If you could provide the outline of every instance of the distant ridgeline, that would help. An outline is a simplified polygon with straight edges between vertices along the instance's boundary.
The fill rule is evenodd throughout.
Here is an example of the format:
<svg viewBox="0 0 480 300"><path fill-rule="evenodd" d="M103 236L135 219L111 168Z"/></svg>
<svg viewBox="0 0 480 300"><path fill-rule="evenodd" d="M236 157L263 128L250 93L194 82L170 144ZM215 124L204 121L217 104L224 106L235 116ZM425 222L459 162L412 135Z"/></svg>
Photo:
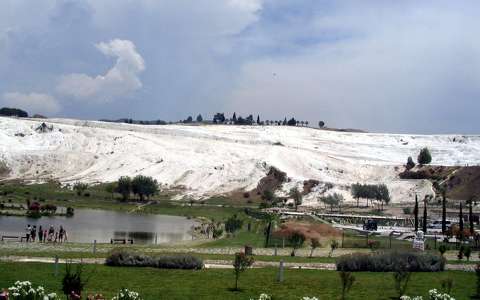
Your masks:
<svg viewBox="0 0 480 300"><path fill-rule="evenodd" d="M10 108L4 107L0 109L0 116L9 116L24 117L28 117L28 113L27 112L17 108Z"/></svg>
<svg viewBox="0 0 480 300"><path fill-rule="evenodd" d="M122 123L133 124L152 125L164 125L168 124L168 122L161 120L136 120L125 118L114 120L102 119L98 120L103 122Z"/></svg>

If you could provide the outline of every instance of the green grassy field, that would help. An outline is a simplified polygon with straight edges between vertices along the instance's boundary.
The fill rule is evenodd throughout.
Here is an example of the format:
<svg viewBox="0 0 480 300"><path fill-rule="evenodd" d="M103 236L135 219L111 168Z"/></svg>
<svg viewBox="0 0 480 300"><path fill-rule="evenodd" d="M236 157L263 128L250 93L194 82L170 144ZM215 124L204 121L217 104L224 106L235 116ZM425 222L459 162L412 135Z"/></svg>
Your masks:
<svg viewBox="0 0 480 300"><path fill-rule="evenodd" d="M300 299L304 296L315 296L321 299L339 299L340 291L340 282L337 272L312 270L285 270L285 280L282 284L275 281L277 270L273 268L257 269L249 269L241 276L239 285L242 290L238 293L229 290L234 284L233 270L213 269L196 271L184 270L163 270L147 268L137 268L109 267L101 265L87 265L84 272L84 276L91 276L85 290L88 293L102 293L110 298L116 291L124 287L140 292L145 300L170 299L248 299L256 297L261 293L265 292L273 295L275 299ZM54 268L53 264L29 263L0 263L0 287L8 287L17 280L29 280L36 284L41 284L49 291L61 292L61 276L65 268L61 265L59 277L54 277ZM452 292L456 299L468 299L475 292L475 277L473 273L448 271L439 273L416 273L412 275L407 291L409 295L421 295L426 296L429 289L434 288L441 289L441 280L449 278L454 279L454 286ZM354 273L356 280L349 294L348 299L388 299L395 296L394 282L390 273Z"/></svg>

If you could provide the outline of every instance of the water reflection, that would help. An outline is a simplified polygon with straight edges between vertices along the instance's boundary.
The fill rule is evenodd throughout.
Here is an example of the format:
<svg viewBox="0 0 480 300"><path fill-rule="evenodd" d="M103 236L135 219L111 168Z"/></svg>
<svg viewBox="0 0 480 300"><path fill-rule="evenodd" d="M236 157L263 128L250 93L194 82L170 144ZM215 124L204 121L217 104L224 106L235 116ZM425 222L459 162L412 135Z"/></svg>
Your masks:
<svg viewBox="0 0 480 300"><path fill-rule="evenodd" d="M110 239L133 239L135 243L168 243L191 239L191 228L196 222L183 217L159 215L143 215L103 210L77 209L74 217L70 218L57 216L53 217L45 217L38 219L32 219L21 217L16 217L0 216L0 235L25 235L25 229L28 224L32 225L36 225L38 230L40 225L47 230L52 224L57 230L61 224L67 231L69 242L91 242L95 240L106 243L110 242Z"/></svg>

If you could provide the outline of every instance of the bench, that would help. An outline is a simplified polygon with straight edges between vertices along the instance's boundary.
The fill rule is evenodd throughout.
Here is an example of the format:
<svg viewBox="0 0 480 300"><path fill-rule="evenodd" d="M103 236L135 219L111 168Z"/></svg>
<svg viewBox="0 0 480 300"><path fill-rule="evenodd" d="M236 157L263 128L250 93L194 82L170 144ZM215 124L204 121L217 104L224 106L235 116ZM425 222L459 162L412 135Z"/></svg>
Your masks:
<svg viewBox="0 0 480 300"><path fill-rule="evenodd" d="M28 238L25 236L11 236L5 235L3 236L2 236L1 240L2 242L6 240L14 240L22 242Z"/></svg>
<svg viewBox="0 0 480 300"><path fill-rule="evenodd" d="M119 243L126 244L127 244L128 241L129 244L133 244L133 239L111 239L110 243L113 244Z"/></svg>

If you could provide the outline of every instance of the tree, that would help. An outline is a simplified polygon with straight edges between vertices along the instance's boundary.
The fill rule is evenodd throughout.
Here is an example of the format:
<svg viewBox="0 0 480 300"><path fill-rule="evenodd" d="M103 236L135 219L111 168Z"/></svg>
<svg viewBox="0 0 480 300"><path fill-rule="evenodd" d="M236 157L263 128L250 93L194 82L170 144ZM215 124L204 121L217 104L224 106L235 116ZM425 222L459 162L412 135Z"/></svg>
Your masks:
<svg viewBox="0 0 480 300"><path fill-rule="evenodd" d="M330 247L331 249L329 255L329 257L331 257L336 249L338 248L339 244L337 240L333 239L332 239L330 243Z"/></svg>
<svg viewBox="0 0 480 300"><path fill-rule="evenodd" d="M295 251L303 245L306 239L304 234L299 231L294 231L289 237L289 241L293 248L292 251L291 256L295 256Z"/></svg>
<svg viewBox="0 0 480 300"><path fill-rule="evenodd" d="M79 182L76 182L73 187L73 190L75 190L78 196L82 196L87 189L88 188L88 184Z"/></svg>
<svg viewBox="0 0 480 300"><path fill-rule="evenodd" d="M116 192L122 195L122 197L123 201L127 201L129 199L132 189L132 181L130 177L126 176L123 176L118 179L117 184Z"/></svg>
<svg viewBox="0 0 480 300"><path fill-rule="evenodd" d="M381 202L382 208L381 208L383 211L383 206L384 202L387 206L391 199L390 198L389 191L386 185L385 184L381 184L377 186L376 185L375 191L376 195L375 198L376 200Z"/></svg>
<svg viewBox="0 0 480 300"><path fill-rule="evenodd" d="M344 198L341 194L335 193L328 195L320 198L320 201L324 203L326 205L330 205L332 212L334 206L338 206L342 201L343 203Z"/></svg>
<svg viewBox="0 0 480 300"><path fill-rule="evenodd" d="M421 150L418 156L417 160L420 165L429 164L432 160L432 158L429 149L425 147L426 148L421 149Z"/></svg>
<svg viewBox="0 0 480 300"><path fill-rule="evenodd" d="M442 192L442 233L445 234L447 230L446 227L446 191L445 188Z"/></svg>
<svg viewBox="0 0 480 300"><path fill-rule="evenodd" d="M423 231L426 235L427 231L427 198L428 200L427 196L425 196L424 203L423 221L422 226L423 224Z"/></svg>
<svg viewBox="0 0 480 300"><path fill-rule="evenodd" d="M28 113L27 112L17 108L10 108L4 107L0 109L0 115L3 116L9 116L24 117L28 117Z"/></svg>
<svg viewBox="0 0 480 300"><path fill-rule="evenodd" d="M235 213L234 215L228 218L225 223L225 231L228 233L234 234L237 231L241 229L243 224L243 220L239 219Z"/></svg>
<svg viewBox="0 0 480 300"><path fill-rule="evenodd" d="M264 190L262 194L262 198L267 201L272 201L274 198L274 194L271 190L267 189L265 190Z"/></svg>
<svg viewBox="0 0 480 300"><path fill-rule="evenodd" d="M308 127L309 122L307 121L305 121L305 126Z"/></svg>
<svg viewBox="0 0 480 300"><path fill-rule="evenodd" d="M111 182L111 183L106 184L105 189L105 191L111 194L112 201L114 198L114 193L115 193L117 188L117 184L115 182Z"/></svg>
<svg viewBox="0 0 480 300"><path fill-rule="evenodd" d="M294 201L295 210L297 210L298 206L302 204L302 198L303 198L301 193L300 192L297 187L295 187L290 190L289 195Z"/></svg>
<svg viewBox="0 0 480 300"><path fill-rule="evenodd" d="M196 118L196 122L200 122L198 123L203 122L203 118L201 114L199 114Z"/></svg>
<svg viewBox="0 0 480 300"><path fill-rule="evenodd" d="M240 252L239 253L235 253L235 257L233 263L235 278L235 286L234 290L238 291L238 282L240 274L250 267L253 263L254 262L254 258L250 256L248 256L244 253Z"/></svg>
<svg viewBox="0 0 480 300"><path fill-rule="evenodd" d="M407 170L410 170L415 167L415 163L410 155L407 160L406 167Z"/></svg>
<svg viewBox="0 0 480 300"><path fill-rule="evenodd" d="M277 221L278 221L278 218L276 214L272 213L267 213L264 217L264 222L266 223L265 232L265 248L267 248L269 246L272 229Z"/></svg>
<svg viewBox="0 0 480 300"><path fill-rule="evenodd" d="M459 216L459 228L460 238L463 242L464 232L464 223L462 209L462 204L460 201Z"/></svg>
<svg viewBox="0 0 480 300"><path fill-rule="evenodd" d="M257 125L260 125L260 118L258 114L257 117L257 122L256 120Z"/></svg>
<svg viewBox="0 0 480 300"><path fill-rule="evenodd" d="M316 238L312 238L310 242L311 251L310 254L310 258L313 257L313 253L315 249L321 246L321 245L318 239Z"/></svg>
<svg viewBox="0 0 480 300"><path fill-rule="evenodd" d="M400 297L404 296L410 279L411 273L407 271L403 270L400 270L393 273L393 275L395 283L395 290L396 288L398 295L399 300L401 298Z"/></svg>
<svg viewBox="0 0 480 300"><path fill-rule="evenodd" d="M282 123L283 126L287 125L287 118L285 117L284 121Z"/></svg>
<svg viewBox="0 0 480 300"><path fill-rule="evenodd" d="M473 199L471 199L467 202L469 202L469 225L470 235L473 236L474 236L475 232L474 228L473 215Z"/></svg>
<svg viewBox="0 0 480 300"><path fill-rule="evenodd" d="M192 116L190 116L183 122L186 123L192 123L193 121L193 120Z"/></svg>
<svg viewBox="0 0 480 300"><path fill-rule="evenodd" d="M341 278L342 290L341 299L344 300L346 299L346 296L348 292L351 288L353 284L355 281L355 277L349 272L341 271L340 273L339 271L340 280Z"/></svg>
<svg viewBox="0 0 480 300"><path fill-rule="evenodd" d="M418 197L419 196L415 195L415 199L414 214L414 220L415 234L418 230L419 224L419 220L418 218L419 210Z"/></svg>
<svg viewBox="0 0 480 300"><path fill-rule="evenodd" d="M224 113L217 113L214 115L213 122L213 123L218 124L223 124L225 122L225 118Z"/></svg>
<svg viewBox="0 0 480 300"><path fill-rule="evenodd" d="M237 119L236 114L235 111L232 117L232 120L235 125L237 121Z"/></svg>
<svg viewBox="0 0 480 300"><path fill-rule="evenodd" d="M294 118L290 118L292 119L288 120L287 125L292 126L296 126L297 123L295 119Z"/></svg>
<svg viewBox="0 0 480 300"><path fill-rule="evenodd" d="M318 126L320 127L318 128L323 128L325 126L325 122L323 121L319 121Z"/></svg>
<svg viewBox="0 0 480 300"><path fill-rule="evenodd" d="M158 192L158 184L156 180L151 177L142 175L136 175L131 182L132 192L140 197L140 201L144 201L145 196L148 198Z"/></svg>

